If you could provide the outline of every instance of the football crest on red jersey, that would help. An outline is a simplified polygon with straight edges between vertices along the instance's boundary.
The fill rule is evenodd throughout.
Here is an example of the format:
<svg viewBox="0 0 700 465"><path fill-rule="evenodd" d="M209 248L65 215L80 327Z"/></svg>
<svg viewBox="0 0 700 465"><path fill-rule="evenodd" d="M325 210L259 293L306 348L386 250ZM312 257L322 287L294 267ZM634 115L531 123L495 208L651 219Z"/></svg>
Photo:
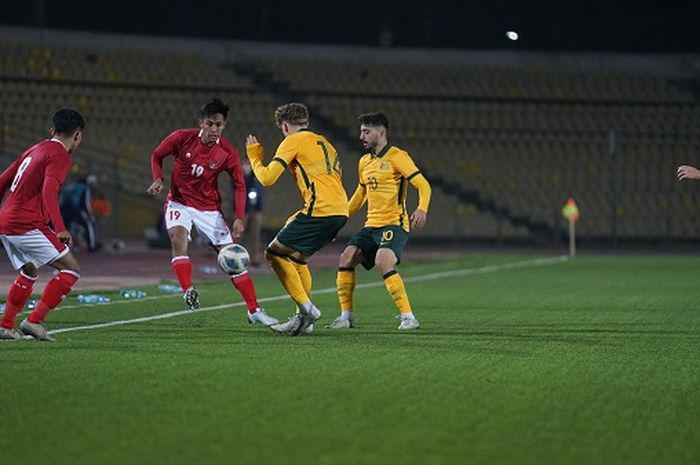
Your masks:
<svg viewBox="0 0 700 465"><path fill-rule="evenodd" d="M191 159L192 154L189 152L187 152L185 156L185 157L189 159L190 157Z"/></svg>

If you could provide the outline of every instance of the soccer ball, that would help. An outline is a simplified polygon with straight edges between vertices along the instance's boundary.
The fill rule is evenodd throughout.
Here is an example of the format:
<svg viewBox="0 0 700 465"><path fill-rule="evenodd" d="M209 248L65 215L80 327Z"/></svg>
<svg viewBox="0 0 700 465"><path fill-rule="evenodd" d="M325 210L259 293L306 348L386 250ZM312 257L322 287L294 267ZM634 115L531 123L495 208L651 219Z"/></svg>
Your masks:
<svg viewBox="0 0 700 465"><path fill-rule="evenodd" d="M224 247L219 251L217 259L218 264L225 273L231 275L236 275L244 272L247 270L250 260L248 251L242 246L238 244L231 244Z"/></svg>

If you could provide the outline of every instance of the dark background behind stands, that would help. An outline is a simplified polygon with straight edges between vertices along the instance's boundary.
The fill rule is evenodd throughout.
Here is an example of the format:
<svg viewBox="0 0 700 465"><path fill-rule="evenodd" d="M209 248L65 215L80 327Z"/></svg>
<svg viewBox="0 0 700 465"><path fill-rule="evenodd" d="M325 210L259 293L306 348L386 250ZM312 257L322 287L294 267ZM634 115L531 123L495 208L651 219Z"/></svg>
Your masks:
<svg viewBox="0 0 700 465"><path fill-rule="evenodd" d="M36 0L24 2L2 0L0 4L0 18L4 24L62 29L186 37L266 41L288 43L344 44L348 45L477 49L518 49L568 51L697 52L700 48L700 41L695 37L698 3L688 0L669 2L631 1L540 0L535 2L519 2L511 0L494 0L487 2L472 0L425 2L390 0L368 3L345 3L314 1L299 3L266 0L251 2L221 2L210 4L180 0L143 2L101 2L98 8L91 0L66 0L59 2ZM503 35L509 30L519 31L520 39L516 45Z"/></svg>

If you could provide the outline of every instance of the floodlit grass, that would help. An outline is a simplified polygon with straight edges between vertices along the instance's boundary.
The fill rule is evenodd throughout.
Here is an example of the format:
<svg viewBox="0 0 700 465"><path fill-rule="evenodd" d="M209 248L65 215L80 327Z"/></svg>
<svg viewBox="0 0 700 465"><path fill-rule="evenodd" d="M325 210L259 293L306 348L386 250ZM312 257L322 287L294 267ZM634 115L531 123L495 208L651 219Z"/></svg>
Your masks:
<svg viewBox="0 0 700 465"><path fill-rule="evenodd" d="M160 320L57 334L56 344L23 341L0 344L3 450L1 464L458 464L691 464L700 463L700 261L692 257L581 257L572 261L510 269L486 268L486 272L406 283L421 329L413 334L397 333L394 307L382 285L356 291L357 330L331 332L318 327L312 336L289 338L245 323L243 306L191 313ZM165 296L161 299L80 307L73 296L47 320L50 330L161 314L185 309L180 296ZM408 262L399 268L405 279L450 270L471 269L538 258L512 255L476 255L444 261ZM207 308L241 300L228 281L200 285L202 305ZM327 292L314 296L328 323L338 312L335 293ZM282 288L272 276L255 279L260 298L283 294ZM284 299L264 302L268 312L282 319L292 314L293 305ZM335 273L331 270L314 272L316 290L334 287ZM379 281L375 272L358 271L358 284Z"/></svg>

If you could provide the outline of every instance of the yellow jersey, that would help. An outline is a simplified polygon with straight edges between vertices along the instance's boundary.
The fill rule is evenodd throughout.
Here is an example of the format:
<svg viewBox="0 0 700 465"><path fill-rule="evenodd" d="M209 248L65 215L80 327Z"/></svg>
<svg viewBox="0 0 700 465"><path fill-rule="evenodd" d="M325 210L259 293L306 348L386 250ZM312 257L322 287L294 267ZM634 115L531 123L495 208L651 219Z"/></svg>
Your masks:
<svg viewBox="0 0 700 465"><path fill-rule="evenodd" d="M401 226L405 231L409 231L409 216L406 210L407 187L409 182L419 190L419 197L418 208L427 213L431 194L431 189L429 184L407 152L388 143L377 155L369 153L364 155L360 158L358 168L359 184L355 193L350 201L350 215L354 214L366 200L367 204L367 218L365 226L370 227L381 227L389 225Z"/></svg>
<svg viewBox="0 0 700 465"><path fill-rule="evenodd" d="M247 145L247 153L256 176L263 185L272 185L286 168L290 168L305 204L299 211L311 217L348 216L348 198L341 181L342 171L339 157L335 148L326 138L307 129L303 129L295 133L288 135L280 144L273 159L267 167L262 165L263 151L259 144Z"/></svg>

